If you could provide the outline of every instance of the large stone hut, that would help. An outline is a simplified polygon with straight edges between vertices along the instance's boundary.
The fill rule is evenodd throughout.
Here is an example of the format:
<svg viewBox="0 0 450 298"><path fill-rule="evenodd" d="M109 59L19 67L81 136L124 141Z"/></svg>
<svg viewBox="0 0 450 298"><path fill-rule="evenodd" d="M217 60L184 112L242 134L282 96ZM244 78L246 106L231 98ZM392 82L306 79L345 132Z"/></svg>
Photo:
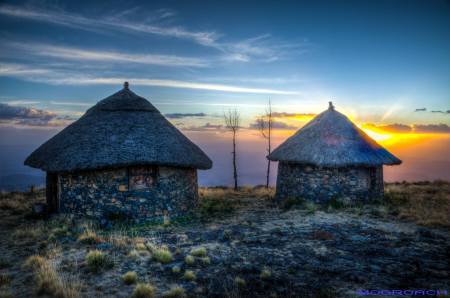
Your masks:
<svg viewBox="0 0 450 298"><path fill-rule="evenodd" d="M25 161L25 165L41 169L47 172L46 185L46 192L48 207L51 212L59 212L98 218L122 218L136 220L158 219L165 215L174 216L185 214L196 206L198 196L197 169L209 169L213 165L208 156L177 129L148 101L132 92L126 82L122 90L102 100L92 107L79 119L64 129L33 152Z"/></svg>
<svg viewBox="0 0 450 298"><path fill-rule="evenodd" d="M319 202L325 202L331 199L338 199L365 200L382 196L384 187L383 178L383 165L399 165L401 161L373 140L353 123L344 115L335 110L330 101L328 110L322 112L273 151L267 158L273 161L279 161L276 193L276 197L281 200L289 198L302 198Z"/></svg>

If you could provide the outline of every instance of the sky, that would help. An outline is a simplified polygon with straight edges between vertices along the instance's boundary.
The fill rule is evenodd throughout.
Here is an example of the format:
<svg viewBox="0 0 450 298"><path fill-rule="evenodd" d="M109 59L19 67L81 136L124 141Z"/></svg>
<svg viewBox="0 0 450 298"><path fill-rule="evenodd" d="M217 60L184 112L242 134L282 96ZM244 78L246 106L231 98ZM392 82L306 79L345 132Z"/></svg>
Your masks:
<svg viewBox="0 0 450 298"><path fill-rule="evenodd" d="M0 1L0 175L41 173L23 166L23 159L43 142L80 117L92 105L122 88L123 81L128 81L133 91L151 101L169 120L207 153L214 162L213 170L200 172L200 183L204 185L231 184L230 134L223 126L223 114L230 109L238 109L242 118L238 141L239 174L243 184L264 184L265 142L255 127L255 120L265 113L269 99L275 114L274 148L328 106L328 100L377 141L404 161L401 166L386 168L385 177L389 181L410 180L450 179L450 1L392 1L98 1ZM272 185L276 178L276 164L272 164Z"/></svg>

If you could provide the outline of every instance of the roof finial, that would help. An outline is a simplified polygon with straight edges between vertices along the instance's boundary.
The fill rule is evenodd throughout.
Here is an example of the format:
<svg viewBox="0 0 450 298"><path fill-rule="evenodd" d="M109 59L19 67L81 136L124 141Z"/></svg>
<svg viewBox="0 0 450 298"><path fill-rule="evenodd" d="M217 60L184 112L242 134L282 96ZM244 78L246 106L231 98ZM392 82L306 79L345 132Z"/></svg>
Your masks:
<svg viewBox="0 0 450 298"><path fill-rule="evenodd" d="M124 89L128 90L129 88L129 84L126 80L123 85L124 87Z"/></svg>
<svg viewBox="0 0 450 298"><path fill-rule="evenodd" d="M334 110L334 107L332 101L329 101L329 108L327 109L331 110Z"/></svg>

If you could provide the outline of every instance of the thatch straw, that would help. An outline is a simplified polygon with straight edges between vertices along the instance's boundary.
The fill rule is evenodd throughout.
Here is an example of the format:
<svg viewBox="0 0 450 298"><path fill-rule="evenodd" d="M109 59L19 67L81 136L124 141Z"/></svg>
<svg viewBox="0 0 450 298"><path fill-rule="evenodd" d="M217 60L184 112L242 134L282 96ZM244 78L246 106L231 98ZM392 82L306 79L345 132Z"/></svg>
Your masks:
<svg viewBox="0 0 450 298"><path fill-rule="evenodd" d="M148 165L159 165L205 169L211 168L212 162L200 148L193 143L168 121L161 114L150 102L129 90L126 84L124 89L104 99L88 110L80 119L73 123L35 150L25 161L25 165L51 172L68 172L82 170L150 164Z"/></svg>
<svg viewBox="0 0 450 298"><path fill-rule="evenodd" d="M318 166L329 167L362 166L393 165L400 164L402 161L393 155L373 140L353 123L344 115L336 111L331 103L329 109L323 112L317 116L278 147L267 157L271 160L314 165Z"/></svg>

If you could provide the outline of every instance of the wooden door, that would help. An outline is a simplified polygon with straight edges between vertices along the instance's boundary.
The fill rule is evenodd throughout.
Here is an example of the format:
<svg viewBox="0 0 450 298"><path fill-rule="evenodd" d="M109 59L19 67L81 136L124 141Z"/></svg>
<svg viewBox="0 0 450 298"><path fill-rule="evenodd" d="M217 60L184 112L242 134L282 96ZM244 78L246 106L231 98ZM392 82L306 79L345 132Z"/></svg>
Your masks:
<svg viewBox="0 0 450 298"><path fill-rule="evenodd" d="M47 172L46 181L46 197L48 208L49 213L55 213L59 211L59 206L58 185L58 175L55 173L51 173Z"/></svg>

